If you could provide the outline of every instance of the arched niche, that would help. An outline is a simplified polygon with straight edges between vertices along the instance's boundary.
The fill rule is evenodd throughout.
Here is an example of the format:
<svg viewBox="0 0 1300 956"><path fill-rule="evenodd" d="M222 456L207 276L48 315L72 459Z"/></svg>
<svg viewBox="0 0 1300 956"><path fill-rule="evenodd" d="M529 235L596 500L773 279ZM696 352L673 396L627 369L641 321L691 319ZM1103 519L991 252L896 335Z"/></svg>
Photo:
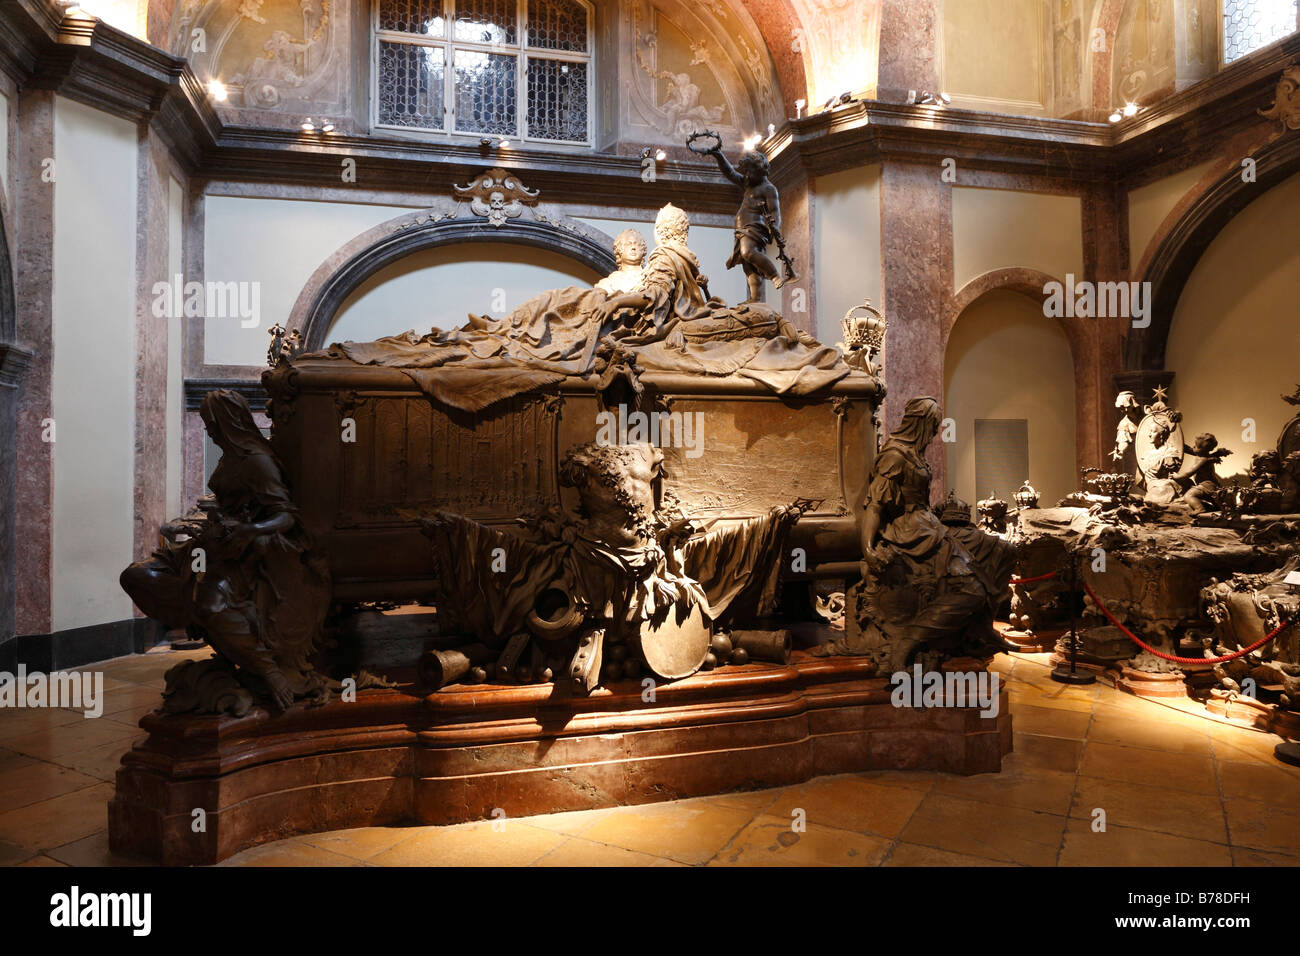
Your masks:
<svg viewBox="0 0 1300 956"><path fill-rule="evenodd" d="M459 215L465 210L439 207L397 217L357 236L323 262L308 281L295 302L287 327L300 329L307 350L323 348L337 314L350 296L372 277L385 268L425 249L465 244L504 243L540 249L562 256L600 276L614 270L613 239L608 234L566 217L540 218L531 210L528 218L508 219L498 227L479 217Z"/></svg>
<svg viewBox="0 0 1300 956"><path fill-rule="evenodd" d="M1177 218L1141 269L1141 280L1150 283L1152 318L1150 327L1132 330L1126 341L1125 363L1127 368L1156 370L1167 369L1166 346L1174 313L1188 278L1208 246L1239 212L1300 171L1300 136L1280 136L1249 152L1254 162L1254 178L1247 182L1241 166L1234 162L1198 194L1180 203Z"/></svg>
<svg viewBox="0 0 1300 956"><path fill-rule="evenodd" d="M947 486L973 505L991 492L1008 501L1026 477L1041 494L1043 505L1050 505L1077 488L1075 351L1063 323L1043 314L1042 283L1021 282L998 284L991 281L968 291L948 328L944 353L944 411L955 424L955 441L944 444ZM1006 477L999 487L976 486L976 420L1025 421L1027 433L1027 474Z"/></svg>
<svg viewBox="0 0 1300 956"><path fill-rule="evenodd" d="M4 195L0 193L0 344L16 343L16 308L13 264L10 253L8 238L8 223L7 208Z"/></svg>
<svg viewBox="0 0 1300 956"><path fill-rule="evenodd" d="M323 341L369 341L411 329L423 333L432 328L451 329L464 325L469 313L499 318L543 290L574 285L587 288L603 276L600 272L558 252L504 242L443 245L418 250L382 268L357 286L341 305Z"/></svg>
<svg viewBox="0 0 1300 956"><path fill-rule="evenodd" d="M1300 380L1300 324L1295 317L1300 296L1300 258L1293 232L1300 201L1300 172L1258 196L1227 222L1201 253L1183 285L1169 325L1164 355L1167 368L1175 373L1173 404L1182 411L1185 438L1210 431L1233 453L1219 470L1223 476L1246 470L1252 454L1272 446L1282 426L1296 411L1279 397L1290 393Z"/></svg>

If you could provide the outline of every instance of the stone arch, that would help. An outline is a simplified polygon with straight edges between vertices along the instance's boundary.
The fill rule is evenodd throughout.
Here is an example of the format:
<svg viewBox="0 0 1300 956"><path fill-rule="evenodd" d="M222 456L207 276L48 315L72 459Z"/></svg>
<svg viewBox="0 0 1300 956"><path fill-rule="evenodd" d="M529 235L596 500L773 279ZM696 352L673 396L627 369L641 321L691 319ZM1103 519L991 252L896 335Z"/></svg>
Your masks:
<svg viewBox="0 0 1300 956"><path fill-rule="evenodd" d="M973 303L988 293L997 290L1017 292L1040 304L1044 297L1043 289L1047 283L1061 280L1036 269L1016 267L993 270L975 277L966 283L951 299L941 327L941 349L945 352L951 331L960 315ZM1084 355L1088 332L1077 321L1062 317L1057 320L1069 344L1077 375L1080 371L1080 358Z"/></svg>
<svg viewBox="0 0 1300 956"><path fill-rule="evenodd" d="M1126 342L1125 365L1129 370L1162 370L1165 366L1165 353L1174 313L1186 282L1205 250L1228 222L1253 201L1300 170L1300 136L1278 136L1259 148L1238 153L1224 149L1232 155L1251 156L1255 161L1255 181L1244 182L1241 167L1235 160L1203 183L1199 190L1183 198L1162 225L1160 238L1152 251L1134 271L1136 279L1151 283L1151 323L1148 328L1131 330Z"/></svg>
<svg viewBox="0 0 1300 956"><path fill-rule="evenodd" d="M16 324L16 306L13 262L10 253L7 208L4 195L0 192L0 344L15 344L17 339Z"/></svg>
<svg viewBox="0 0 1300 956"><path fill-rule="evenodd" d="M1074 490L1078 469L1093 453L1091 404L1097 389L1089 388L1095 351L1089 345L1088 321L1058 317L1054 323L1043 323L1057 345L1048 346L1060 367L1060 374L1052 373L1043 379L1045 388L1072 396L1074 405L1074 420L1063 414L1060 425L1042 419L1057 402L1034 403L1036 413L1025 417L1031 420L1031 447L1048 447L1049 454L1035 463L1036 474L1054 476L1038 489L1055 499ZM1045 284L1059 280L1034 268L1005 268L978 275L954 294L941 320L940 341L943 362L944 402L957 401L957 393L948 393L950 388L971 392L970 365L954 365L953 332L962 316L979 307L983 300L998 293L1013 293L1029 310L1041 313ZM963 457L950 446L945 446L944 481L949 487L962 484L961 471L949 474L949 468ZM967 404L946 413L959 420L981 417ZM1024 390L1010 383L1008 393L993 387L998 406ZM1013 399L1015 405L1024 406L1026 394ZM1006 498L1015 488L997 489ZM971 450L967 449L966 467L972 466ZM992 489L965 489L982 495ZM977 393L987 398L990 393L982 388ZM957 375L958 368L966 368L966 375ZM1056 446L1066 458L1051 451ZM1008 350L1000 349L998 355L1009 355ZM961 337L970 346L970 336ZM958 378L966 383L958 389Z"/></svg>
<svg viewBox="0 0 1300 956"><path fill-rule="evenodd" d="M286 327L300 330L306 350L323 349L328 331L346 298L371 276L387 266L414 253L434 247L453 244L494 242L524 245L559 253L605 275L615 268L612 236L567 217L513 219L496 226L481 218L458 216L455 207L434 208L402 215L358 235L325 260L313 273L296 300Z"/></svg>

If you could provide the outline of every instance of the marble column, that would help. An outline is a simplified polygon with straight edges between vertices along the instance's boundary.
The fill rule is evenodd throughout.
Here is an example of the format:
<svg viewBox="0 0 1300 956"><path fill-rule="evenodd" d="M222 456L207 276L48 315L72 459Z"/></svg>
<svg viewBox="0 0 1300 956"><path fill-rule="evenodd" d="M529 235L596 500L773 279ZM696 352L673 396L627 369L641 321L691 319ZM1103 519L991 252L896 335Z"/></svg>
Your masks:
<svg viewBox="0 0 1300 956"><path fill-rule="evenodd" d="M145 560L157 545L158 528L170 517L166 513L167 481L167 415L181 415L181 409L167 408L168 336L181 334L180 320L153 314L154 283L174 280L168 275L169 169L164 145L151 131L141 137L137 178L138 212L136 326L137 357L135 381L134 560Z"/></svg>
<svg viewBox="0 0 1300 956"><path fill-rule="evenodd" d="M0 645L16 635L15 616L18 554L16 531L17 431L16 425L20 391L30 359L30 353L11 344L0 343ZM0 257L0 268L10 269L7 257ZM11 301L0 303L0 309L10 309L14 305Z"/></svg>
<svg viewBox="0 0 1300 956"><path fill-rule="evenodd" d="M1081 352L1076 361L1076 439L1078 467L1109 467L1109 453L1114 443L1114 428L1118 421L1114 408L1114 377L1124 367L1124 340L1130 329L1130 319L1125 317L1082 319L1082 334L1078 340ZM1082 197L1083 243L1086 279L1096 282L1126 281L1128 277L1128 220L1126 194L1112 183L1091 185Z"/></svg>
<svg viewBox="0 0 1300 956"><path fill-rule="evenodd" d="M53 326L52 321L54 195L56 184L43 174L53 172L55 92L29 88L19 96L17 168L14 174L16 331L18 341L31 352L30 366L18 397L16 441L18 459L23 466L18 470L15 523L17 546L22 556L17 568L15 625L18 634L49 633L52 629L53 483L53 444L49 440L48 422L52 419Z"/></svg>
<svg viewBox="0 0 1300 956"><path fill-rule="evenodd" d="M941 167L887 161L882 164L881 195L881 242L883 254L883 310L888 326L883 356L888 391L884 411L885 432L889 432L899 423L907 400L923 394L943 401L944 389L943 318L953 293L953 252L951 187L941 181ZM938 489L946 482L945 454L940 440L931 444L928 456Z"/></svg>
<svg viewBox="0 0 1300 956"><path fill-rule="evenodd" d="M904 102L909 90L939 91L941 83L943 0L882 0L881 13L877 99L886 102Z"/></svg>
<svg viewBox="0 0 1300 956"><path fill-rule="evenodd" d="M780 310L796 327L817 336L815 284L814 280L814 197L811 184L806 176L794 182L778 184L781 199L782 229L786 244L786 252L794 264L798 279L785 285L780 291ZM777 249L774 245L768 249L780 271L785 268L775 257Z"/></svg>

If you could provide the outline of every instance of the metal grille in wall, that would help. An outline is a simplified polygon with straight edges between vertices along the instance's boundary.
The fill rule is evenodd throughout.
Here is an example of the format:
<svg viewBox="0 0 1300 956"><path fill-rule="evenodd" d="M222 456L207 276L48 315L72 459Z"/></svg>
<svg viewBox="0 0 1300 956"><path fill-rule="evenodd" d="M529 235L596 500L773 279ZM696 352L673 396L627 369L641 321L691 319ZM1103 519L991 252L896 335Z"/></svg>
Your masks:
<svg viewBox="0 0 1300 956"><path fill-rule="evenodd" d="M1026 419L976 419L974 423L976 493L980 499L996 493L999 498L1010 501L1013 494L1029 476L1028 423Z"/></svg>
<svg viewBox="0 0 1300 956"><path fill-rule="evenodd" d="M1287 35L1297 31L1299 13L1297 0L1223 0L1223 62L1229 63Z"/></svg>
<svg viewBox="0 0 1300 956"><path fill-rule="evenodd" d="M380 127L528 141L591 145L592 11L582 0L376 0L374 10L374 123Z"/></svg>

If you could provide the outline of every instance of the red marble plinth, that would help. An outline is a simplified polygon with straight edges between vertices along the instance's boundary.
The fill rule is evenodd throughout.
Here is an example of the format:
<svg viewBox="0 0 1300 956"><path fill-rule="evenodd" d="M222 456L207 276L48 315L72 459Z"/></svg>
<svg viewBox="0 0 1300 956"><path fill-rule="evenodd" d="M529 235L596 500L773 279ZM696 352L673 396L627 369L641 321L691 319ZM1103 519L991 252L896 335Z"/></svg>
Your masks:
<svg viewBox="0 0 1300 956"><path fill-rule="evenodd" d="M1115 686L1122 690L1140 697L1157 698L1174 698L1187 696L1187 687L1182 675L1178 673L1156 673L1140 671L1124 665Z"/></svg>
<svg viewBox="0 0 1300 956"><path fill-rule="evenodd" d="M1038 653L1052 651L1055 647L1058 640L1064 632L1058 629L1038 632L1032 632L1016 629L1005 623L996 623L995 628L1001 637L1015 645L1024 653Z"/></svg>
<svg viewBox="0 0 1300 956"><path fill-rule="evenodd" d="M1232 695L1216 688L1211 693L1205 704L1207 711L1212 714L1262 730L1268 731L1273 725L1275 707L1248 696Z"/></svg>
<svg viewBox="0 0 1300 956"><path fill-rule="evenodd" d="M791 784L819 775L878 769L939 770L966 774L997 771L1011 746L1011 716L1004 688L997 717L981 718L976 708L907 709L891 706L889 687L868 661L854 658L816 659L799 653L789 665L754 664L725 668L654 688L652 701L640 682L624 681L585 698L562 695L554 686L454 686L424 697L407 688L361 692L354 703L337 701L315 708L298 706L276 717L258 709L243 718L146 715L140 724L150 735L124 756L109 809L110 844L115 851L139 854L173 865L214 863L250 846L301 833L360 826L457 823L491 818L498 809L510 817L648 802Z"/></svg>

